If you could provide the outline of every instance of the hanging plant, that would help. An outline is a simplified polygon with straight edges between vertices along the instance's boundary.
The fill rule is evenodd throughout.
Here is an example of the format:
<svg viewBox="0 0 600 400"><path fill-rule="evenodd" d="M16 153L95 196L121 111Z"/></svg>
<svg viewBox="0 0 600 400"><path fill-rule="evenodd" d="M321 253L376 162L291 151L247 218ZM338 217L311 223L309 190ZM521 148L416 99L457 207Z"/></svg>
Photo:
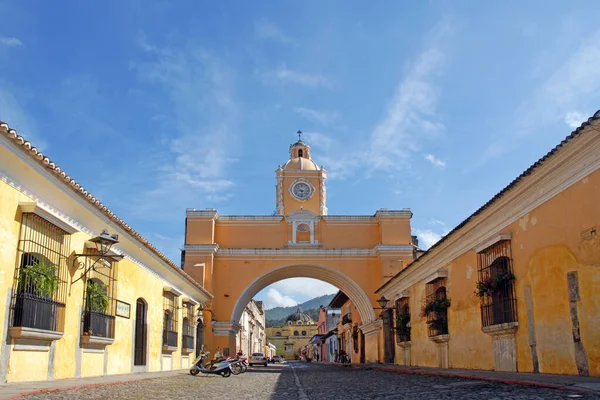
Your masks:
<svg viewBox="0 0 600 400"><path fill-rule="evenodd" d="M451 303L450 298L439 298L426 302L423 308L422 312L423 316L428 316L432 313L436 313L444 310L450 307Z"/></svg>
<svg viewBox="0 0 600 400"><path fill-rule="evenodd" d="M509 272L502 272L492 276L488 276L481 281L476 282L476 289L473 293L478 297L489 296L508 287L508 284L515 279L514 273Z"/></svg>
<svg viewBox="0 0 600 400"><path fill-rule="evenodd" d="M400 328L406 327L410 322L411 318L411 316L409 312L405 313L402 313L397 315L396 322L397 327Z"/></svg>
<svg viewBox="0 0 600 400"><path fill-rule="evenodd" d="M59 280L56 274L56 267L52 264L44 260L40 260L21 269L19 276L19 287L21 291L26 291L44 298L51 299L58 288Z"/></svg>
<svg viewBox="0 0 600 400"><path fill-rule="evenodd" d="M87 310L90 311L105 313L107 309L109 300L106 292L106 288L104 284L100 282L92 280L88 280L86 288L86 300Z"/></svg>

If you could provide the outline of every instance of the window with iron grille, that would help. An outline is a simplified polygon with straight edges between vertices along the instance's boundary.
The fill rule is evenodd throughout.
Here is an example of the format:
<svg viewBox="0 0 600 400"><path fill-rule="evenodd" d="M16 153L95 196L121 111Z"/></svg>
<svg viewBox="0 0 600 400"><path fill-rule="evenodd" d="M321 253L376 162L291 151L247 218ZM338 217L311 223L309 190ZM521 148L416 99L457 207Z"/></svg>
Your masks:
<svg viewBox="0 0 600 400"><path fill-rule="evenodd" d="M194 349L194 328L193 324L194 318L194 305L189 302L183 303L183 316L182 333L183 349Z"/></svg>
<svg viewBox="0 0 600 400"><path fill-rule="evenodd" d="M479 280L478 285L481 301L481 306L482 326L487 326L517 321L514 279L512 264L511 244L510 240L503 240L478 253L478 274Z"/></svg>
<svg viewBox="0 0 600 400"><path fill-rule="evenodd" d="M61 229L37 215L32 213L22 213L20 234L17 252L17 263L14 278L10 323L14 327L26 327L54 331L62 331L64 323L64 313L67 289L67 277L68 273L67 260L70 250L70 235Z"/></svg>
<svg viewBox="0 0 600 400"><path fill-rule="evenodd" d="M86 254L84 263L86 273L84 283L84 301L83 324L83 334L85 335L110 338L114 338L115 330L116 297L117 293L117 280L116 282L118 261L108 256L102 257L97 249L89 248Z"/></svg>
<svg viewBox="0 0 600 400"><path fill-rule="evenodd" d="M426 313L428 328L428 336L430 337L448 334L448 322L447 311L448 303L446 287L446 278L439 278L426 284L426 305L433 305L430 312Z"/></svg>
<svg viewBox="0 0 600 400"><path fill-rule="evenodd" d="M163 336L163 345L171 347L177 347L178 340L177 323L177 303L178 297L170 292L164 292L163 298L164 300L164 308L163 306L164 313Z"/></svg>
<svg viewBox="0 0 600 400"><path fill-rule="evenodd" d="M398 343L411 341L411 330L410 325L411 317L408 297L404 297L396 301L396 336Z"/></svg>

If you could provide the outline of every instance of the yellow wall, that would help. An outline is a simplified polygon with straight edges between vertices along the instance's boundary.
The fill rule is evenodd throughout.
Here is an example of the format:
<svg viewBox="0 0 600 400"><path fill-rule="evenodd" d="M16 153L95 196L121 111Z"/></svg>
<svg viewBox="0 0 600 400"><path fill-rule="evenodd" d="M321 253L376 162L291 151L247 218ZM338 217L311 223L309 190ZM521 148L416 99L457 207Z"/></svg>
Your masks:
<svg viewBox="0 0 600 400"><path fill-rule="evenodd" d="M318 333L317 325L313 324L307 325L301 325L293 324L291 325L285 325L278 327L267 327L266 330L267 342L274 344L277 348L277 354L285 357L289 359L294 359L301 347L307 345L312 337ZM293 344L293 353L285 353L285 344ZM300 335L293 335L294 331L298 331ZM281 332L281 336L276 336L276 332ZM305 331L306 335L302 337L301 332Z"/></svg>
<svg viewBox="0 0 600 400"><path fill-rule="evenodd" d="M577 306L581 337L587 356L590 375L600 376L600 336L597 331L600 324L600 302L597 297L600 284L600 209L598 201L600 197L600 171L599 169L499 231L512 233L511 245L517 304L518 326L515 336L518 370L526 372L534 371L528 331L528 317L525 288L531 287L539 372L562 374L577 374L568 294L567 273L573 271L578 273L580 296ZM449 334L449 364L455 368L494 369L494 357L492 336L482 332L480 303L474 292L477 280L477 256L474 250L469 250L439 268L448 270L447 287L451 305L448 311ZM411 364L436 367L438 362L436 344L428 339L426 318L421 316L421 309L425 299L425 282L421 280L407 289L411 310ZM594 226L599 234L589 235ZM481 236L490 236L495 232L489 232ZM401 354L401 349L398 345L395 350Z"/></svg>

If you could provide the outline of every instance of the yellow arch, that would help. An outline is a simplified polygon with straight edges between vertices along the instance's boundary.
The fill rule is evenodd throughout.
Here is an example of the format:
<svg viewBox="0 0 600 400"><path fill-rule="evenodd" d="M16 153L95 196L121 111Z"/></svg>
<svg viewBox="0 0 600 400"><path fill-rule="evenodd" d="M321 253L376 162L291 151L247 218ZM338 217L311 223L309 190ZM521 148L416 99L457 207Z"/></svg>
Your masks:
<svg viewBox="0 0 600 400"><path fill-rule="evenodd" d="M293 264L279 267L272 270L260 276L251 283L242 293L236 303L231 315L231 323L238 323L247 304L262 289L271 284L284 279L301 277L319 279L335 286L344 292L353 303L357 309L360 315L362 323L365 324L376 320L377 318L368 296L361 288L360 286L349 277L341 272L326 266L313 264Z"/></svg>

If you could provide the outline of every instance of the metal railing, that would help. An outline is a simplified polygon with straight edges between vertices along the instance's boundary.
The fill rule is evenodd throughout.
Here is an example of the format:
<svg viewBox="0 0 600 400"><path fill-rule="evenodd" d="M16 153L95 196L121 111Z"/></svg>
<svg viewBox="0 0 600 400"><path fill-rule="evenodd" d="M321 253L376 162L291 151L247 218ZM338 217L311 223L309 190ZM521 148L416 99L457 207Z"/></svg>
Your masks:
<svg viewBox="0 0 600 400"><path fill-rule="evenodd" d="M114 333L115 317L101 312L93 311L86 311L84 314L84 318L83 333L92 336L94 336L110 338L114 338Z"/></svg>
<svg viewBox="0 0 600 400"><path fill-rule="evenodd" d="M178 333L174 331L163 330L163 345L169 346L172 347L177 347L177 346L178 340L177 342Z"/></svg>
<svg viewBox="0 0 600 400"><path fill-rule="evenodd" d="M20 293L15 296L14 301L13 317L12 326L19 327L26 327L54 331L58 331L58 325L59 317L64 311L65 305L49 299L27 293Z"/></svg>
<svg viewBox="0 0 600 400"><path fill-rule="evenodd" d="M182 334L183 348L186 349L193 350L194 348L194 336L184 334L183 336Z"/></svg>
<svg viewBox="0 0 600 400"><path fill-rule="evenodd" d="M352 323L352 318L351 313L347 313L343 315L342 320L342 325L349 324L347 323Z"/></svg>

